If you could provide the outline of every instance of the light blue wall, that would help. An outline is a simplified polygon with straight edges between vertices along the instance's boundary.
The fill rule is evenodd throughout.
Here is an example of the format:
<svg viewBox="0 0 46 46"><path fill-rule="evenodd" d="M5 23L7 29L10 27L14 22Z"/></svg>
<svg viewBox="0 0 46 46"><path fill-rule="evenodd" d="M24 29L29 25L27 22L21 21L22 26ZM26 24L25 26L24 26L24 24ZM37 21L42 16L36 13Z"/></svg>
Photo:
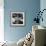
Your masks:
<svg viewBox="0 0 46 46"><path fill-rule="evenodd" d="M4 34L5 38L4 36L5 40L10 41L17 41L21 38L25 36L30 30L31 32L32 24L34 24L33 20L35 16L36 18L36 12L38 12L40 8L40 0L4 0ZM25 19L26 22L26 25L23 27L14 27L10 26L10 15L11 11L24 11L26 17L26 21Z"/></svg>
<svg viewBox="0 0 46 46"><path fill-rule="evenodd" d="M40 25L45 26L46 28L46 11L44 11L42 17L43 17L43 21L44 22L40 21ZM40 3L40 10L43 11L41 10L46 9L46 0L41 0Z"/></svg>

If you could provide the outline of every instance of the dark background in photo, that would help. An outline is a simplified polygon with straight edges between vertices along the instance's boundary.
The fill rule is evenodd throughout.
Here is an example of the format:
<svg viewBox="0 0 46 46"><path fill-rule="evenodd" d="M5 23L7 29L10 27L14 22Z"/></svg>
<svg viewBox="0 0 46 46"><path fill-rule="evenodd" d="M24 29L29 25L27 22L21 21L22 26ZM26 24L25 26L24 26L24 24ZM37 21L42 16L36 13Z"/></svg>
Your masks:
<svg viewBox="0 0 46 46"><path fill-rule="evenodd" d="M12 16L13 18L17 17L23 19L23 14L19 13L13 13Z"/></svg>
<svg viewBox="0 0 46 46"><path fill-rule="evenodd" d="M23 21L18 20L14 22L12 23L14 24L23 24Z"/></svg>
<svg viewBox="0 0 46 46"><path fill-rule="evenodd" d="M12 16L13 19L14 17L15 21L11 23L16 24L23 24L23 14L21 13L13 13ZM21 20L22 20L22 21L21 22Z"/></svg>

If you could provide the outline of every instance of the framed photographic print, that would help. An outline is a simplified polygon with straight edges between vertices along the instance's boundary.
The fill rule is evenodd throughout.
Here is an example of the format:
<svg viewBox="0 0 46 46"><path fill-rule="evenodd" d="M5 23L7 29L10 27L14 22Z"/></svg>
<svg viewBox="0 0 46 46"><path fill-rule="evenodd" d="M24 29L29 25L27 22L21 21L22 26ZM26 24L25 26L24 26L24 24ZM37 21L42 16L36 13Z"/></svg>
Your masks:
<svg viewBox="0 0 46 46"><path fill-rule="evenodd" d="M14 26L24 26L25 24L25 17L24 12L11 12L11 25Z"/></svg>

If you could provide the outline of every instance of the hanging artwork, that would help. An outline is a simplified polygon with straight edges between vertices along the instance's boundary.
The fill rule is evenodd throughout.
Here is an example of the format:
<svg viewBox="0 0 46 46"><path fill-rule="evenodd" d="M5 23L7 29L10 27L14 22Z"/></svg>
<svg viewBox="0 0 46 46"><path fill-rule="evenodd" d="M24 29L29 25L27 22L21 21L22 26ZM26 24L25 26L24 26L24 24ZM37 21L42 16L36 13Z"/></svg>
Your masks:
<svg viewBox="0 0 46 46"><path fill-rule="evenodd" d="M25 17L24 12L11 12L11 25L14 26L24 26L25 24Z"/></svg>

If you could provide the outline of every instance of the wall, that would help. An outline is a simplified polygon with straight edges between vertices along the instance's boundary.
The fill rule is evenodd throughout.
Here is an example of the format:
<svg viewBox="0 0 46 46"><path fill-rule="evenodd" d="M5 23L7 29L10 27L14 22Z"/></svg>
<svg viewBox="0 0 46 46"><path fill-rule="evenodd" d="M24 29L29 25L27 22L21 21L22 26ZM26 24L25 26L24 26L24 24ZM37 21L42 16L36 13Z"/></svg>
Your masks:
<svg viewBox="0 0 46 46"><path fill-rule="evenodd" d="M46 9L46 0L40 0L40 7L41 11L44 9ZM41 20L40 25L41 25L46 27L46 19L45 21L46 17L46 11L44 11L42 16L44 20L43 19L43 23Z"/></svg>
<svg viewBox="0 0 46 46"><path fill-rule="evenodd" d="M32 26L32 24L36 24L33 22L34 17L38 16L36 15L36 11L37 13L40 9L40 0L4 0L4 36L5 40L10 41L17 41L21 38L25 36L30 30L31 32ZM17 26L14 27L10 26L10 15L11 11L24 11L26 18L25 17L26 21L25 19L26 25L22 27L15 27Z"/></svg>
<svg viewBox="0 0 46 46"><path fill-rule="evenodd" d="M4 10L3 5L4 7L3 0L0 0L0 42L4 41Z"/></svg>

